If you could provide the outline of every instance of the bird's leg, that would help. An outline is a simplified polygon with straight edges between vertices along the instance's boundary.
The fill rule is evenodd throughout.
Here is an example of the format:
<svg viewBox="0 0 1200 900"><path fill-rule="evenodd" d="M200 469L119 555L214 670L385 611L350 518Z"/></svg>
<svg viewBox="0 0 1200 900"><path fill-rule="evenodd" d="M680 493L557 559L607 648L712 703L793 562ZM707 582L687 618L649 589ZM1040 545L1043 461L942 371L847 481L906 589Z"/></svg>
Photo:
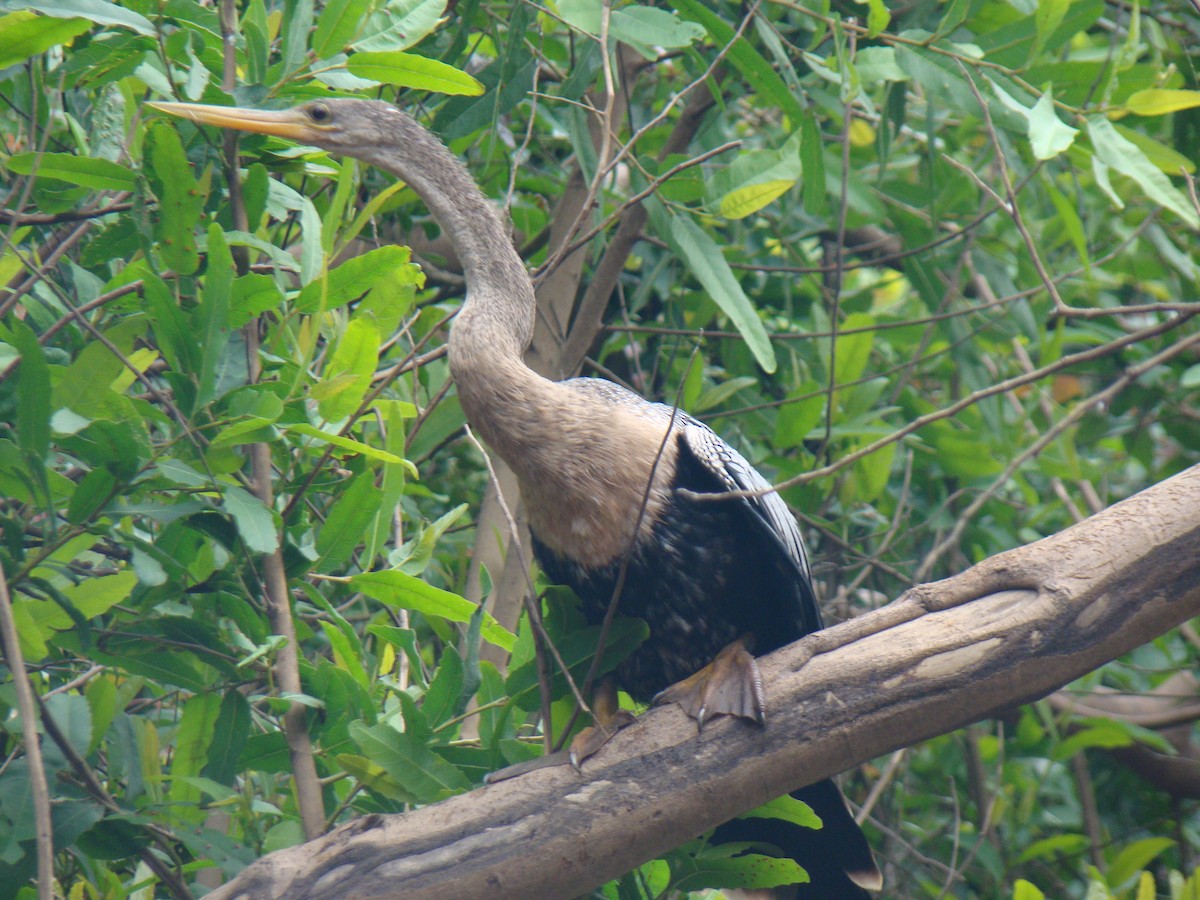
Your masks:
<svg viewBox="0 0 1200 900"><path fill-rule="evenodd" d="M583 761L597 752L616 732L633 723L636 719L631 712L619 708L615 683L609 678L603 678L596 684L592 699L593 725L579 732L568 747L562 750L503 768L486 776L485 783L490 784L543 768L569 763L578 772Z"/></svg>
<svg viewBox="0 0 1200 900"><path fill-rule="evenodd" d="M671 702L677 703L687 714L696 719L701 730L709 717L724 714L751 719L761 725L765 724L766 707L760 672L755 659L750 652L751 638L746 634L723 648L709 665L685 679L666 688L653 699L655 705Z"/></svg>
<svg viewBox="0 0 1200 900"><path fill-rule="evenodd" d="M597 682L592 699L593 725L581 730L572 741L569 747L568 757L572 766L578 771L583 761L597 752L618 731L633 723L635 717L631 712L619 708L616 686L611 678L603 678Z"/></svg>

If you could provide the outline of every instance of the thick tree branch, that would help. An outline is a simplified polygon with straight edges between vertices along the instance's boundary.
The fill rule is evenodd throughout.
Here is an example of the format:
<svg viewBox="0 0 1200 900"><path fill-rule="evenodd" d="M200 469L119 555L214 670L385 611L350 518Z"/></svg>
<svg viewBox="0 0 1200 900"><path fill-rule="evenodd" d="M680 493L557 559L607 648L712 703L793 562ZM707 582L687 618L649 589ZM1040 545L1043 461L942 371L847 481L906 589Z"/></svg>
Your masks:
<svg viewBox="0 0 1200 900"><path fill-rule="evenodd" d="M701 734L674 706L655 710L617 736L584 767L584 781L568 768L542 770L399 816L367 816L310 843L266 856L210 897L432 897L565 897L579 894L768 799L890 751L969 724L1007 706L1037 698L1200 613L1200 466L1196 466L1050 538L994 557L951 579L918 587L884 609L797 642L762 661L770 709L767 727L720 719Z"/></svg>

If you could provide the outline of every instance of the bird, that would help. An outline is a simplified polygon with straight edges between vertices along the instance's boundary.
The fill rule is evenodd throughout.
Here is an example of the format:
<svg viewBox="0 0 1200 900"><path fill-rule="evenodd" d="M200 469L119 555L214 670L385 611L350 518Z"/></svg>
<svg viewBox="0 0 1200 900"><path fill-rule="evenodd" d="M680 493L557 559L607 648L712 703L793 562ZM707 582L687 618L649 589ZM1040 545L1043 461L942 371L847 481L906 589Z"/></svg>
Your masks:
<svg viewBox="0 0 1200 900"><path fill-rule="evenodd" d="M723 713L765 723L766 704L755 658L823 627L805 547L796 520L778 494L743 456L705 424L670 406L651 402L611 381L583 376L555 382L533 371L523 360L533 334L536 307L533 283L502 217L457 157L410 114L383 100L338 97L311 101L286 110L261 110L187 103L151 103L150 107L203 124L278 136L364 161L398 177L416 192L453 243L464 270L465 298L449 334L449 363L466 421L517 475L536 558L550 580L572 587L589 622L603 622L616 593L620 613L645 620L650 635L599 687L593 713L602 720L572 747L576 760L597 751L612 730L629 719L616 711L616 687L640 702L676 702L700 724ZM765 819L736 820L718 829L717 837L771 843L806 867L812 880L797 896L835 900L866 896L883 882L868 843L832 782L824 781L794 792L824 820L821 830L804 829ZM705 501L700 495L738 493L724 502Z"/></svg>

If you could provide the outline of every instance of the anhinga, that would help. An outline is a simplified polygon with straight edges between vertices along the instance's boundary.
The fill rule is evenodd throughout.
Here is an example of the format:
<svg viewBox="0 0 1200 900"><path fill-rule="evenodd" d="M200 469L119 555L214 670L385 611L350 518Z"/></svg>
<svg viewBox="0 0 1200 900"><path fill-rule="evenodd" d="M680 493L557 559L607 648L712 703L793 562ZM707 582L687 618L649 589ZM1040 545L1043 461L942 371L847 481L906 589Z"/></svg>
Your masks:
<svg viewBox="0 0 1200 900"><path fill-rule="evenodd" d="M466 274L466 299L449 335L450 364L466 419L517 474L538 560L551 578L574 589L593 624L603 620L623 566L620 612L646 620L651 636L616 669L616 682L638 701L665 699L678 702L702 724L707 716L730 713L764 722L765 708L756 664L747 647L767 653L822 627L805 551L796 522L781 499L742 456L702 423L603 380L583 377L556 383L533 372L522 359L534 331L535 297L531 280L499 215L455 156L409 115L382 101L330 98L281 112L174 103L151 105L200 123L279 136L359 159L393 173L414 189L453 241ZM822 830L799 829L766 820L736 821L723 827L722 837L771 842L803 864L813 879L804 896L839 899L880 887L881 878L865 840L831 781L797 791L825 822ZM723 502L698 502L693 493L760 492Z"/></svg>

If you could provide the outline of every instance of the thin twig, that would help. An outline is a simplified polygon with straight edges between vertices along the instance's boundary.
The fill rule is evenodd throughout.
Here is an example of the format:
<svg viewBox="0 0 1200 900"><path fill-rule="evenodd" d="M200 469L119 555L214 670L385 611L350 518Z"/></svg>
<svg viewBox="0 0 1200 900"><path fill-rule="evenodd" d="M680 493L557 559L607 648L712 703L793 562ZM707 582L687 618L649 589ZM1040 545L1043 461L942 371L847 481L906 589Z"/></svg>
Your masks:
<svg viewBox="0 0 1200 900"><path fill-rule="evenodd" d="M0 566L0 648L13 679L17 700L18 713L22 728L22 742L25 748L33 806L37 855L37 888L39 900L53 900L53 870L54 854L50 799L39 739L38 718L33 688L29 681L21 648L6 577Z"/></svg>

